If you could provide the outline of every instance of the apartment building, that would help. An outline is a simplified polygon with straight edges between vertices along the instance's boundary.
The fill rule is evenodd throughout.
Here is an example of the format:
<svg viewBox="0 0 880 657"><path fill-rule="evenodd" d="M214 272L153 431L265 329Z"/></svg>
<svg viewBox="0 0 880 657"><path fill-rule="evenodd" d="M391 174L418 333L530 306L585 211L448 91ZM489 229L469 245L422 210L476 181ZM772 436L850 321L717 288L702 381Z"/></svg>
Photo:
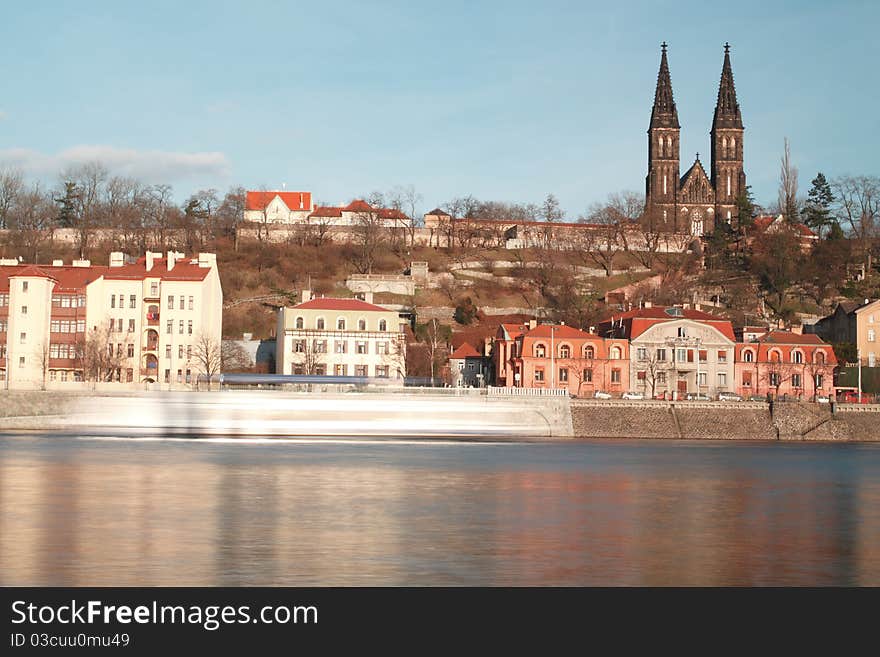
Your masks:
<svg viewBox="0 0 880 657"><path fill-rule="evenodd" d="M301 304L279 309L276 351L276 373L290 375L345 376L374 377L403 386L405 374L405 322L400 319L398 313L359 299L329 298L312 298L310 291L305 290Z"/></svg>
<svg viewBox="0 0 880 657"><path fill-rule="evenodd" d="M58 388L95 380L134 384L163 383L172 387L193 384L205 368L205 356L217 359L221 342L222 320L222 293L215 255L203 253L191 258L170 250L167 254L150 252L135 261L118 252L111 253L108 266L93 265L87 260L75 260L69 266L57 260L51 265L27 265L14 260L0 260L0 375L6 388Z"/></svg>
<svg viewBox="0 0 880 657"><path fill-rule="evenodd" d="M750 341L737 344L735 361L736 392L745 398L755 395L763 397L769 395L773 397L786 396L804 399L813 399L820 395L830 395L834 388L833 374L837 361L832 347L813 334L797 334L786 331L774 330L759 336Z"/></svg>

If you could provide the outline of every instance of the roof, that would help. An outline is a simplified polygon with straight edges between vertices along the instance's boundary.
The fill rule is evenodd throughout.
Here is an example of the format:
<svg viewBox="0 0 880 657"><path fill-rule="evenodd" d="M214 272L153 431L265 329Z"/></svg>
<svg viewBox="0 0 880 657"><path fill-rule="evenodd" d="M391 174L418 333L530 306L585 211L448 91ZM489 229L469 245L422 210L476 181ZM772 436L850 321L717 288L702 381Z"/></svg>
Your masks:
<svg viewBox="0 0 880 657"><path fill-rule="evenodd" d="M798 334L780 330L774 330L758 338L755 342L763 344L802 345L828 346L817 334Z"/></svg>
<svg viewBox="0 0 880 657"><path fill-rule="evenodd" d="M515 339L524 333L528 331L528 323L521 324L513 323L501 323L499 326L499 331L503 331L506 337L503 339Z"/></svg>
<svg viewBox="0 0 880 657"><path fill-rule="evenodd" d="M439 208L436 208L426 213L426 217L427 215L442 216L451 216L450 214Z"/></svg>
<svg viewBox="0 0 880 657"><path fill-rule="evenodd" d="M289 210L311 210L311 192L264 191L259 190L257 191L247 191L246 196L246 202L245 206L246 210L262 210L277 197L280 197L283 203L287 206Z"/></svg>
<svg viewBox="0 0 880 657"><path fill-rule="evenodd" d="M211 269L191 263L189 258L178 259L171 270L167 270L167 258L163 257L154 257L152 269L146 270L146 257L139 258L136 263L124 265L120 267L102 267L105 280L142 280L148 278L159 278L164 281L200 281L206 279Z"/></svg>
<svg viewBox="0 0 880 657"><path fill-rule="evenodd" d="M361 199L355 199L341 210L348 212L370 212L374 209L368 203Z"/></svg>
<svg viewBox="0 0 880 657"><path fill-rule="evenodd" d="M482 356L468 343L466 341L452 353L449 358L453 359L478 358Z"/></svg>
<svg viewBox="0 0 880 657"><path fill-rule="evenodd" d="M342 213L342 208L338 207L325 206L321 206L316 208L309 216L312 217L316 216L319 217L341 217Z"/></svg>
<svg viewBox="0 0 880 657"><path fill-rule="evenodd" d="M550 338L552 334L555 339L585 339L598 337L595 335L567 325L555 325L541 324L526 333L524 337L529 338Z"/></svg>
<svg viewBox="0 0 880 657"><path fill-rule="evenodd" d="M322 310L353 311L358 310L368 312L393 312L379 306L362 301L358 299L348 298L330 298L320 297L297 305L293 308L305 310Z"/></svg>
<svg viewBox="0 0 880 657"><path fill-rule="evenodd" d="M689 178L693 176L696 176L708 182L709 178L704 169L698 155L694 162L691 166L680 179L680 184L682 187L687 183Z"/></svg>
<svg viewBox="0 0 880 657"><path fill-rule="evenodd" d="M636 338L656 324L668 321L675 321L684 319L708 324L720 332L734 343L736 339L731 321L725 318L715 316L698 310L673 307L659 307L639 308L618 314L614 314L600 323L603 333L609 329L612 322L626 327L624 336L631 340Z"/></svg>
<svg viewBox="0 0 880 657"><path fill-rule="evenodd" d="M778 222L781 226L784 221L782 215L762 215L755 218L753 224L753 229L757 232L762 232L766 230L772 225ZM804 237L813 238L817 237L816 233L802 223L797 222L785 224Z"/></svg>

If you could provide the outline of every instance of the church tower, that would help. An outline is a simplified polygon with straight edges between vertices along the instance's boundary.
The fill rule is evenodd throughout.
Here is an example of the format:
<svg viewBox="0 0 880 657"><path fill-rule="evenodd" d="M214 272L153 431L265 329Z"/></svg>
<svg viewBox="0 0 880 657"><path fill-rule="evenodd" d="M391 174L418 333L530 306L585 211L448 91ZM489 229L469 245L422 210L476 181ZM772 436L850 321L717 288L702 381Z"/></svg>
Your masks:
<svg viewBox="0 0 880 657"><path fill-rule="evenodd" d="M646 179L646 209L657 224L671 230L676 230L676 199L679 185L680 167L680 126L672 89L666 51L668 45L664 42L661 46L661 59L648 135L648 173Z"/></svg>
<svg viewBox="0 0 880 657"><path fill-rule="evenodd" d="M711 182L715 192L715 221L735 221L737 216L736 197L745 191L746 181L743 166L743 124L739 105L737 100L729 54L730 46L725 42L725 51L716 107L711 132Z"/></svg>

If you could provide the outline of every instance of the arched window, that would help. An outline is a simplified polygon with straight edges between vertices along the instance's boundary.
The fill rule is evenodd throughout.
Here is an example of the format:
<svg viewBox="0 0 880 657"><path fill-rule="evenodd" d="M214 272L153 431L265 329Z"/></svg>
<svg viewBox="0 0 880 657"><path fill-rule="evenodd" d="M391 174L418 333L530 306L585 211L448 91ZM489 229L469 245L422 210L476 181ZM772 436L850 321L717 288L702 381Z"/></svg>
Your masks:
<svg viewBox="0 0 880 657"><path fill-rule="evenodd" d="M586 345L583 350L585 360L586 359L593 359L595 356L595 352L594 347L590 345Z"/></svg>
<svg viewBox="0 0 880 657"><path fill-rule="evenodd" d="M728 142L726 137L722 137L722 153L725 158L728 154Z"/></svg>
<svg viewBox="0 0 880 657"><path fill-rule="evenodd" d="M731 137L729 145L729 149L730 149L729 153L730 157L735 158L736 158L736 151L735 147L736 141L735 143L735 138Z"/></svg>
<svg viewBox="0 0 880 657"><path fill-rule="evenodd" d="M546 348L544 344L539 343L534 346L534 356L538 358L542 358L546 357Z"/></svg>
<svg viewBox="0 0 880 657"><path fill-rule="evenodd" d="M754 355L752 351L750 350L744 350L742 353L743 362L750 363L754 362Z"/></svg>
<svg viewBox="0 0 880 657"><path fill-rule="evenodd" d="M610 359L615 360L620 359L621 355L621 352L619 347L615 346L610 349L609 356Z"/></svg>
<svg viewBox="0 0 880 657"><path fill-rule="evenodd" d="M295 321L295 328L298 329L303 329L304 327L304 318L302 317L297 317Z"/></svg>
<svg viewBox="0 0 880 657"><path fill-rule="evenodd" d="M799 350L794 350L791 355L791 359L793 363L798 364L802 364L804 361L803 357L803 353Z"/></svg>
<svg viewBox="0 0 880 657"><path fill-rule="evenodd" d="M366 320L364 319L359 319L358 322L358 330L361 331L365 331L366 329Z"/></svg>
<svg viewBox="0 0 880 657"><path fill-rule="evenodd" d="M568 345L560 345L559 350L559 358L571 358L571 347Z"/></svg>
<svg viewBox="0 0 880 657"><path fill-rule="evenodd" d="M769 353L770 358L770 362L776 363L781 362L781 354L778 350L774 350Z"/></svg>
<svg viewBox="0 0 880 657"><path fill-rule="evenodd" d="M345 330L346 328L346 322L345 318L338 318L337 321L337 330Z"/></svg>
<svg viewBox="0 0 880 657"><path fill-rule="evenodd" d="M826 360L825 356L825 352L822 350L817 350L814 355L814 362L817 364L825 364Z"/></svg>
<svg viewBox="0 0 880 657"><path fill-rule="evenodd" d="M378 328L379 326L379 331L387 331L387 324L386 320L382 319L379 321Z"/></svg>
<svg viewBox="0 0 880 657"><path fill-rule="evenodd" d="M316 321L316 329L319 330L324 330L325 328L325 321L323 317L319 317Z"/></svg>

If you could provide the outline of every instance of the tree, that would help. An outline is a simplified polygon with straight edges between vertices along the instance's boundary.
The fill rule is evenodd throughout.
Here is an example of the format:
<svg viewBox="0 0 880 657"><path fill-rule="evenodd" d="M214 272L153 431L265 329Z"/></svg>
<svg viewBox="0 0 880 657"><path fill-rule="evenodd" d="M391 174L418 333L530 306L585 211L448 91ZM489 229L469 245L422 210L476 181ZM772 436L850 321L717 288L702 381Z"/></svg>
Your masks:
<svg viewBox="0 0 880 657"><path fill-rule="evenodd" d="M217 339L203 332L195 336L195 341L193 347L193 357L200 373L205 376L208 386L209 391L211 388L211 382L221 371L223 361L222 356L222 348L220 343ZM197 389L200 378L198 375L196 379L197 385Z"/></svg>
<svg viewBox="0 0 880 657"><path fill-rule="evenodd" d="M844 176L833 181L832 186L836 200L833 207L841 222L847 227L852 238L856 239L859 249L859 256L865 259L867 270L872 268L872 257L870 247L871 241L880 236L880 176Z"/></svg>
<svg viewBox="0 0 880 657"><path fill-rule="evenodd" d="M415 232L417 225L416 217L418 210L418 206L423 202L423 196L417 192L413 185L407 185L394 187L388 194L388 203L389 207L405 215L408 220L404 225L406 233L409 237L409 244L411 248L415 245Z"/></svg>
<svg viewBox="0 0 880 657"><path fill-rule="evenodd" d="M786 312L785 304L787 292L792 283L799 279L803 258L799 237L793 229L786 227L777 230L765 232L761 240L755 243L749 262L749 268L759 279L760 287L766 293L765 300L778 317L783 317Z"/></svg>
<svg viewBox="0 0 880 657"><path fill-rule="evenodd" d="M47 380L50 350L49 344L47 340L41 340L35 347L33 352L40 366L41 372L41 390L46 390L46 384Z"/></svg>
<svg viewBox="0 0 880 657"><path fill-rule="evenodd" d="M581 257L593 262L605 271L606 276L612 276L614 268L614 259L617 253L628 250L627 230L636 227L638 221L642 216L644 205L643 197L633 192L623 192L609 195L608 199L604 204L598 203L592 205L586 214L579 218L579 223L592 224L591 228L580 231L576 239Z"/></svg>
<svg viewBox="0 0 880 657"><path fill-rule="evenodd" d="M835 199L830 186L823 173L819 172L812 181L803 215L804 223L820 235L826 228L830 228L832 223L836 223L831 211L831 207Z"/></svg>
<svg viewBox="0 0 880 657"><path fill-rule="evenodd" d="M445 350L446 346L451 338L451 327L439 323L437 319L433 318L429 322L416 326L416 335L422 342L426 344L426 353L430 370L432 386L434 385L436 368L439 364L438 361Z"/></svg>
<svg viewBox="0 0 880 657"><path fill-rule="evenodd" d="M77 346L77 352L83 368L84 378L88 381L99 382L112 381L114 375L119 371L126 360L125 356L118 349L114 351L110 332L107 327L111 319L106 317L103 325L92 329Z"/></svg>
<svg viewBox="0 0 880 657"><path fill-rule="evenodd" d="M8 214L9 227L14 229L13 241L18 243L20 247L26 250L30 262L37 263L39 249L49 238L48 232L52 227L54 212L54 208L48 196L42 190L39 183L34 183L30 188L18 194Z"/></svg>
<svg viewBox="0 0 880 657"><path fill-rule="evenodd" d="M762 375L762 382L766 385L774 388L774 398L778 398L780 389L783 384L791 381L794 375L798 373L798 369L794 364L782 362L778 354L774 353L769 363L765 365ZM802 372L803 368L801 365L800 369Z"/></svg>
<svg viewBox="0 0 880 657"><path fill-rule="evenodd" d="M244 188L239 186L231 188L227 192L217 208L214 217L214 225L215 231L228 238L235 239L237 226L243 220L245 208L246 192Z"/></svg>
<svg viewBox="0 0 880 657"><path fill-rule="evenodd" d="M779 194L778 199L780 211L784 216L786 221L794 223L799 221L799 216L797 200L798 176L798 169L791 163L790 156L790 147L788 139L784 139L784 153L781 159Z"/></svg>
<svg viewBox="0 0 880 657"><path fill-rule="evenodd" d="M564 211L562 210L558 200L551 192L545 199L540 212L541 219L547 222L552 223L558 222L563 220L565 215Z"/></svg>
<svg viewBox="0 0 880 657"><path fill-rule="evenodd" d="M62 179L65 189L64 204L69 202L74 210L64 217L64 221L73 221L72 226L77 229L78 240L77 245L80 253L80 257L84 257L87 250L90 246L90 242L93 231L99 224L104 186L109 176L109 172L104 165L99 162L90 162L68 167L62 174ZM63 203L61 211L66 211Z"/></svg>
<svg viewBox="0 0 880 657"><path fill-rule="evenodd" d="M0 171L0 229L5 229L9 227L9 214L12 208L15 204L19 195L23 190L23 176L20 170L8 168L2 168Z"/></svg>
<svg viewBox="0 0 880 657"><path fill-rule="evenodd" d="M221 344L221 361L220 372L239 372L251 370L254 365L249 354L239 343L233 340L223 340Z"/></svg>
<svg viewBox="0 0 880 657"><path fill-rule="evenodd" d="M379 213L371 204L364 202L363 207L355 213L354 224L352 231L352 245L354 249L351 257L351 261L358 273L370 275L381 247L386 242L386 236L383 221ZM379 198L374 196L373 200L378 202Z"/></svg>

